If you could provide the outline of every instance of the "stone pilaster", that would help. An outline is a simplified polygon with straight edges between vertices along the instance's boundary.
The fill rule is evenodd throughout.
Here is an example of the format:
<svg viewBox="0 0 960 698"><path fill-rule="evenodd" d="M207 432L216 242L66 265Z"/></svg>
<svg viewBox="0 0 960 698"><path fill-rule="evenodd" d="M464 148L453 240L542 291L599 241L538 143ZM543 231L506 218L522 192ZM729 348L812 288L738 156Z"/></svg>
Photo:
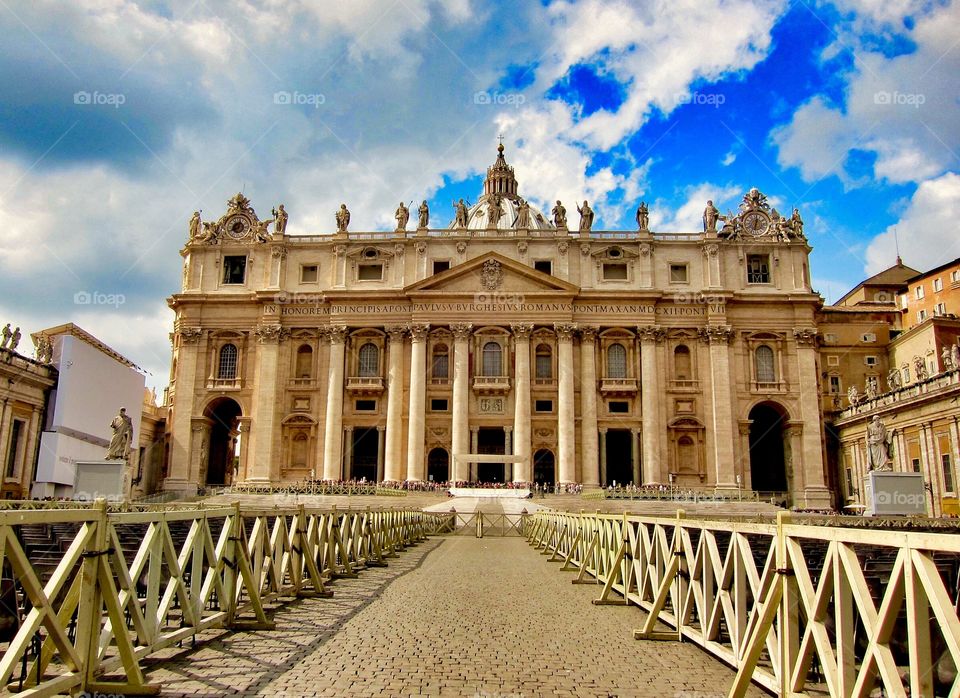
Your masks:
<svg viewBox="0 0 960 698"><path fill-rule="evenodd" d="M715 481L715 486L720 489L736 490L735 467L735 417L733 410L729 353L729 346L734 334L730 326L708 326L699 329L700 340L709 346L711 381L711 390L710 394L712 422L708 427L713 433L713 451L711 455Z"/></svg>
<svg viewBox="0 0 960 698"><path fill-rule="evenodd" d="M599 467L598 456L597 384L596 373L596 343L597 327L580 326L580 370L581 442L581 459L582 467L581 474L583 485L594 486L601 484L601 475Z"/></svg>
<svg viewBox="0 0 960 698"><path fill-rule="evenodd" d="M514 395L515 399L514 412L514 447L513 454L525 458L527 462L514 464L513 480L517 482L532 482L532 466L530 448L531 444L530 423L531 418L530 391L530 334L533 328L532 323L518 323L511 325L515 340L516 363Z"/></svg>
<svg viewBox="0 0 960 698"><path fill-rule="evenodd" d="M327 394L323 462L323 480L342 480L342 456L343 452L342 435L342 423L344 380L345 342L347 328L343 326L330 327L328 334L330 344L329 351L328 388Z"/></svg>
<svg viewBox="0 0 960 698"><path fill-rule="evenodd" d="M407 447L407 480L425 480L425 464L424 460L425 442L426 349L426 340L429 324L415 324L410 327L411 337L411 360L409 390L408 434Z"/></svg>
<svg viewBox="0 0 960 698"><path fill-rule="evenodd" d="M454 337L454 357L452 399L451 460L456 460L454 456L469 453L469 340L472 330L472 324L463 323L449 326ZM457 461L453 467L451 478L456 481L465 481L470 479L470 467L468 462Z"/></svg>
<svg viewBox="0 0 960 698"><path fill-rule="evenodd" d="M279 374L280 344L289 335L289 331L278 324L260 324L254 331L257 341L254 391L252 417L252 460L248 467L248 482L273 482L279 479L279 427L279 392L282 388ZM199 484L205 483L202 477Z"/></svg>
<svg viewBox="0 0 960 698"><path fill-rule="evenodd" d="M657 345L662 343L666 333L665 329L657 326L638 326L637 330L641 345L641 407L643 424L642 439L642 454L644 477L644 484L661 484L667 479L665 465L660 458L660 442L664 437L664 431L660 417L660 401L662 397L660 389L660 380L656 352Z"/></svg>
<svg viewBox="0 0 960 698"><path fill-rule="evenodd" d="M574 381L573 370L573 336L576 330L576 324L560 323L554 325L558 340L558 363L559 369L558 392L558 445L559 483L564 484L576 482Z"/></svg>
<svg viewBox="0 0 960 698"><path fill-rule="evenodd" d="M404 477L402 449L403 437L402 431L403 427L402 417L404 337L407 329L402 326L391 326L386 328L389 339L388 350L387 404L384 478L389 481L402 481Z"/></svg>
<svg viewBox="0 0 960 698"><path fill-rule="evenodd" d="M640 430L637 428L631 428L631 453L632 475L632 481L634 485L641 485L641 480L640 468L639 447L638 438Z"/></svg>
<svg viewBox="0 0 960 698"><path fill-rule="evenodd" d="M817 334L814 328L797 328L793 332L797 345L799 385L800 418L804 426L801 441L801 454L793 453L795 474L802 472L803 502L795 503L805 508L830 508L832 504L830 493L826 483L823 465L824 459L822 448L822 428L818 386L818 376L816 366Z"/></svg>
<svg viewBox="0 0 960 698"><path fill-rule="evenodd" d="M196 478L196 472L191 473L191 434L194 403L194 388L198 379L198 363L203 351L199 343L204 333L200 328L182 327L177 330L177 361L170 431L173 436L170 441L170 455L168 475L163 484L165 490L196 494L199 483Z"/></svg>

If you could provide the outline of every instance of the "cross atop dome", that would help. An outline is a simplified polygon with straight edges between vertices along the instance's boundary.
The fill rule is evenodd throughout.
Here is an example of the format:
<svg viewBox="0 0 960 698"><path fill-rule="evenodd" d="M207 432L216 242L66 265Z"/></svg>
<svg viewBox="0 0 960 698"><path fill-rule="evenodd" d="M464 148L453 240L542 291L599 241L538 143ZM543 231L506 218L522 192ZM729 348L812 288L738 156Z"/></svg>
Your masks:
<svg viewBox="0 0 960 698"><path fill-rule="evenodd" d="M498 137L500 142L497 148L498 154L495 162L487 171L487 175L484 185L484 197L489 197L496 194L505 199L518 200L518 185L514 173L513 167L506 163L504 156L503 134Z"/></svg>

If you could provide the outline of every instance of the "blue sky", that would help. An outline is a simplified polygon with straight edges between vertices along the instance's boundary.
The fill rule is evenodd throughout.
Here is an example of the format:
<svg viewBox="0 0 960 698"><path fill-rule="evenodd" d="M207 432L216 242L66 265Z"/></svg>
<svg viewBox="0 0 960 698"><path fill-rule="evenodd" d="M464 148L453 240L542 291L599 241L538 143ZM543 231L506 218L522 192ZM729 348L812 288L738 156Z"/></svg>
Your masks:
<svg viewBox="0 0 960 698"><path fill-rule="evenodd" d="M706 199L733 210L746 190L756 185L783 211L797 206L806 220L815 286L829 300L895 260L894 228L904 262L921 269L960 256L960 34L960 1L846 0L830 3L681 0L676 2L416 0L291 1L143 0L0 0L0 69L0 320L17 322L28 331L73 320L151 371L151 385L166 384L172 316L164 300L179 287L181 249L193 209L216 219L233 193L242 189L262 215L282 201L290 213L288 233L331 233L334 211L342 200L352 208L352 229L389 229L397 201L430 201L433 220L447 224L455 198L476 199L501 132L523 195L545 210L553 200L590 200L598 216L595 228L630 228L638 201L650 204L652 229L668 232L696 231Z"/></svg>

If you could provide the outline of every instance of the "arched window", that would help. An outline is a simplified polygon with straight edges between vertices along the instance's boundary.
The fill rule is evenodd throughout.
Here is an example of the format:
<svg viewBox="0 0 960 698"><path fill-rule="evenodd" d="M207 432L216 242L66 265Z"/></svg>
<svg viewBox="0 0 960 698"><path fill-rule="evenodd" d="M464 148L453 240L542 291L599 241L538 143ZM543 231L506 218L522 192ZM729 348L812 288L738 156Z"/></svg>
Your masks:
<svg viewBox="0 0 960 698"><path fill-rule="evenodd" d="M626 349L622 344L616 343L609 346L607 352L607 378L622 379L627 377L627 370Z"/></svg>
<svg viewBox="0 0 960 698"><path fill-rule="evenodd" d="M234 344L229 343L222 346L219 353L218 370L217 375L218 379L225 380L231 380L236 379L237 375L238 349Z"/></svg>
<svg viewBox="0 0 960 698"><path fill-rule="evenodd" d="M759 383L772 383L776 381L774 362L774 352L769 346L761 345L755 351L756 376Z"/></svg>
<svg viewBox="0 0 960 698"><path fill-rule="evenodd" d="M432 368L431 377L437 379L445 379L449 378L449 350L446 344L441 343L434 346L432 358Z"/></svg>
<svg viewBox="0 0 960 698"><path fill-rule="evenodd" d="M536 347L535 354L535 377L538 379L552 379L552 355L551 348L545 344L540 344Z"/></svg>
<svg viewBox="0 0 960 698"><path fill-rule="evenodd" d="M491 341L484 344L482 350L482 367L484 376L502 376L502 349L499 343Z"/></svg>
<svg viewBox="0 0 960 698"><path fill-rule="evenodd" d="M297 348L296 365L296 378L312 378L312 369L313 351L311 346L304 344Z"/></svg>
<svg viewBox="0 0 960 698"><path fill-rule="evenodd" d="M359 351L359 377L375 377L379 375L379 351L376 345L368 342L362 346Z"/></svg>
<svg viewBox="0 0 960 698"><path fill-rule="evenodd" d="M689 348L685 345L678 345L674 351L674 362L675 376L676 380L692 380L691 356Z"/></svg>
<svg viewBox="0 0 960 698"><path fill-rule="evenodd" d="M293 437L291 445L291 467L299 468L303 468L307 466L308 444L308 438L306 433L302 432L298 432Z"/></svg>

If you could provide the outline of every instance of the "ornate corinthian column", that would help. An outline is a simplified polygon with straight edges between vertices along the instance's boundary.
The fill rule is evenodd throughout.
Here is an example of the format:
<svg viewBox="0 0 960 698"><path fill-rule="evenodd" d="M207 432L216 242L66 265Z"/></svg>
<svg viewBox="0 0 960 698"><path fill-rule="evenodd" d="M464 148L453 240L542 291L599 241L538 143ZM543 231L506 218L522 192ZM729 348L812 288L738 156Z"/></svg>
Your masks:
<svg viewBox="0 0 960 698"><path fill-rule="evenodd" d="M466 481L470 479L469 462L456 460L455 455L470 453L469 442L469 340L472 330L472 325L467 323L451 324L450 329L454 337L454 371L453 379L451 441L452 450L451 459L454 469L449 477L456 481Z"/></svg>
<svg viewBox="0 0 960 698"><path fill-rule="evenodd" d="M513 477L514 482L532 482L532 467L530 449L531 440L530 429L530 347L529 340L533 325L529 323L519 323L511 325L515 340L516 364L514 398L514 447L513 454L527 459L525 463L514 464Z"/></svg>
<svg viewBox="0 0 960 698"><path fill-rule="evenodd" d="M388 353L387 400L385 459L385 480L390 481L400 481L404 479L404 473L402 457L402 414L404 337L407 329L403 326L391 326L386 328L389 339Z"/></svg>
<svg viewBox="0 0 960 698"><path fill-rule="evenodd" d="M580 357L581 371L580 390L581 418L581 447L582 477L584 485L601 485L598 458L597 382L596 375L595 341L598 328L582 326L580 330Z"/></svg>
<svg viewBox="0 0 960 698"><path fill-rule="evenodd" d="M711 402L712 422L709 427L713 433L713 461L715 484L717 488L736 489L735 446L735 417L731 389L732 378L730 373L729 346L735 334L730 326L708 326L699 329L700 339L709 346L711 381Z"/></svg>
<svg viewBox="0 0 960 698"><path fill-rule="evenodd" d="M410 329L412 342L411 355L409 411L408 420L407 467L407 480L423 480L425 475L424 451L425 447L425 405L426 383L426 357L425 352L428 324L413 324Z"/></svg>
<svg viewBox="0 0 960 698"><path fill-rule="evenodd" d="M326 415L324 443L323 480L340 480L342 475L342 430L343 392L346 327L342 326L330 327L328 334L330 343L328 388L326 406Z"/></svg>
<svg viewBox="0 0 960 698"><path fill-rule="evenodd" d="M797 346L800 405L800 414L803 424L802 433L797 440L801 443L802 462L798 463L798 459L795 450L793 455L794 467L795 490L799 489L798 485L803 487L802 495L798 490L793 493L795 502L803 496L800 505L805 508L829 508L831 504L831 496L826 484L821 445L822 427L818 391L818 378L816 366L817 332L812 328L800 328L793 331Z"/></svg>
<svg viewBox="0 0 960 698"><path fill-rule="evenodd" d="M575 438L575 419L573 367L573 335L577 328L575 324L558 323L554 325L558 340L558 364L559 368L558 403L558 459L560 484L576 483Z"/></svg>
<svg viewBox="0 0 960 698"><path fill-rule="evenodd" d="M664 436L660 416L660 377L657 362L657 345L662 343L666 333L665 329L657 326L638 326L637 330L641 345L641 386L642 434L642 468L645 484L662 484L668 479L660 455L660 443Z"/></svg>

